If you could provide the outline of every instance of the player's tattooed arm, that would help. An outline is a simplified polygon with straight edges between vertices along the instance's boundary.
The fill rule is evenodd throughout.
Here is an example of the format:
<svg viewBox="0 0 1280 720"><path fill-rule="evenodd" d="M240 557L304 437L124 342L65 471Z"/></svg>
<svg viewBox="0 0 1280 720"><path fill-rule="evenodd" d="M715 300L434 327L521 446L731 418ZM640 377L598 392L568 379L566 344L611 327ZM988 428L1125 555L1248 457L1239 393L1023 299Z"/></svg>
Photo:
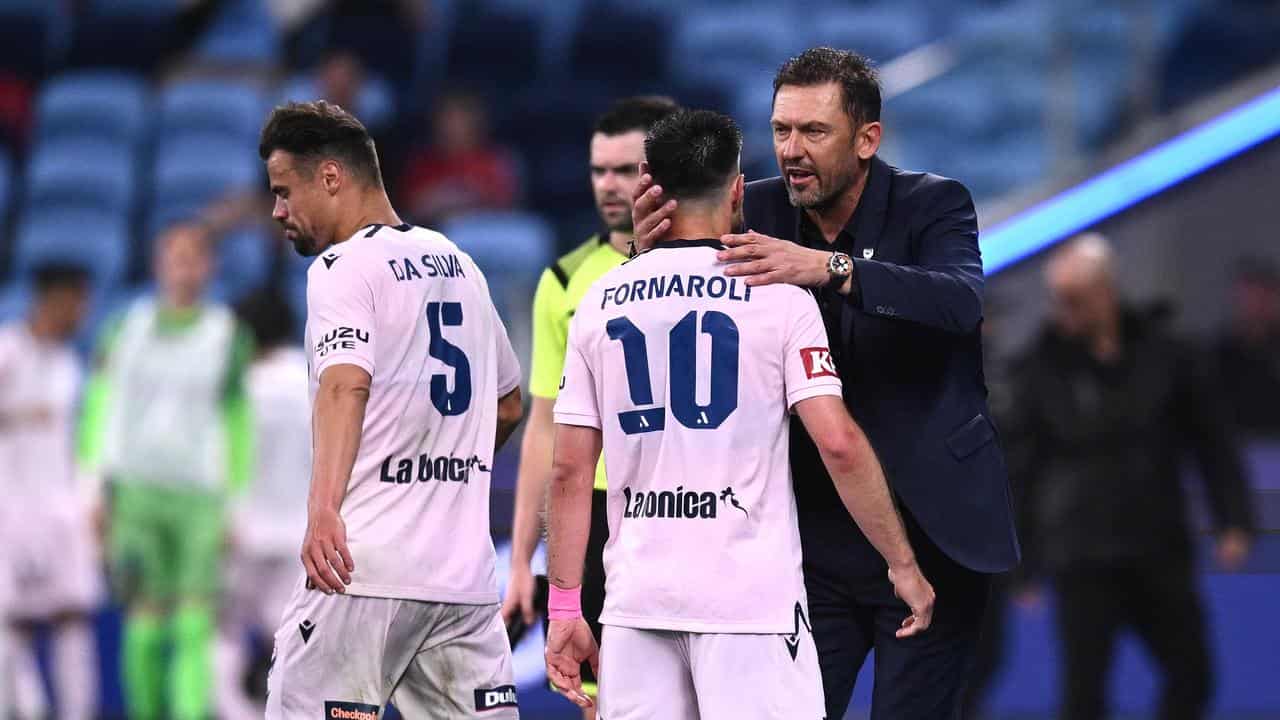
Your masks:
<svg viewBox="0 0 1280 720"><path fill-rule="evenodd" d="M371 382L370 373L353 364L335 364L323 371L316 394L313 415L313 468L308 504L308 525L301 555L308 578L313 586L326 593L343 592L355 567L347 546L346 531L340 512L360 443L361 433Z"/></svg>

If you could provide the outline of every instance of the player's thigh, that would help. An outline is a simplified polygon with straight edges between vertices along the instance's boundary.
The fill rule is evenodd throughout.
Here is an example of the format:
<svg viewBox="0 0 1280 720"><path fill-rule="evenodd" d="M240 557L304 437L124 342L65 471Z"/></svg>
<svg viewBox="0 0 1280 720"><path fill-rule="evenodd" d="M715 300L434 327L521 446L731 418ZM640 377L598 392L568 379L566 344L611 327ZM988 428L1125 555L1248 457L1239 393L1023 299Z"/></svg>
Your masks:
<svg viewBox="0 0 1280 720"><path fill-rule="evenodd" d="M599 717L609 720L649 720L657 717L666 720L698 720L698 706L687 655L688 643L684 633L635 629L611 625L604 627L600 649Z"/></svg>
<svg viewBox="0 0 1280 720"><path fill-rule="evenodd" d="M429 609L432 630L425 639L424 647L415 654L395 688L392 697L394 704L406 718L431 718L439 720L457 720L473 718L518 719L518 706L510 646L497 604L479 606L421 603Z"/></svg>
<svg viewBox="0 0 1280 720"><path fill-rule="evenodd" d="M691 667L701 720L819 720L826 715L817 653L813 638L807 629L794 635L740 634L693 634L689 636Z"/></svg>
<svg viewBox="0 0 1280 720"><path fill-rule="evenodd" d="M362 720L360 713L372 713L368 718L376 720L394 685L412 655L413 629L396 620L399 600L327 594L306 588L300 579L274 638L273 660L268 682L267 720L314 720L318 718L342 717ZM337 709L356 714L333 714Z"/></svg>

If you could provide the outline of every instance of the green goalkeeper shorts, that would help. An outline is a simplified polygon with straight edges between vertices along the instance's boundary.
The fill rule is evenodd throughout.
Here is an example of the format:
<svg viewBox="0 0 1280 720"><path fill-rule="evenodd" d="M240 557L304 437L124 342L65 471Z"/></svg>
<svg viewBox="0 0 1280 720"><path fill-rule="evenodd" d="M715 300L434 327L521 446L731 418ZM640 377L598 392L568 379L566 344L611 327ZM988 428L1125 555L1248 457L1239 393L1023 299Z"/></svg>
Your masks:
<svg viewBox="0 0 1280 720"><path fill-rule="evenodd" d="M217 592L224 545L224 501L221 495L198 490L178 489L128 482L115 484L112 491L110 533L110 549L113 584L119 597L125 601L164 605L183 600L212 600Z"/></svg>

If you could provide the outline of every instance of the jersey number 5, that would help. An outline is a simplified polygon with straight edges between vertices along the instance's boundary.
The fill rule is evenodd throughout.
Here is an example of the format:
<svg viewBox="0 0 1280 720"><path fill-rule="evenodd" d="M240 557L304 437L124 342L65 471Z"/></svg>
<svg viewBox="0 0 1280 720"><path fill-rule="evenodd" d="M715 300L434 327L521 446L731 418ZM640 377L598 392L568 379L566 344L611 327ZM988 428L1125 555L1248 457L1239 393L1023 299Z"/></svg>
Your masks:
<svg viewBox="0 0 1280 720"><path fill-rule="evenodd" d="M430 395L432 403L443 416L461 415L470 408L472 392L470 363L465 353L442 336L442 327L457 327L462 325L463 319L462 304L457 302L429 302L426 308L429 331L429 355L454 370L454 388L451 393L448 388L448 377L443 374L433 374L430 379Z"/></svg>
<svg viewBox="0 0 1280 720"><path fill-rule="evenodd" d="M710 380L710 399L705 406L696 402L697 341L698 337L697 312L690 311L670 330L668 371L672 415L684 426L691 429L715 429L736 410L738 402L739 366L739 330L732 318L722 312L708 311L702 315L701 331L711 337ZM606 325L607 336L622 343L631 401L638 406L654 404L645 334L625 316L608 321ZM656 407L619 412L619 422L625 434L635 434L664 430L666 408Z"/></svg>

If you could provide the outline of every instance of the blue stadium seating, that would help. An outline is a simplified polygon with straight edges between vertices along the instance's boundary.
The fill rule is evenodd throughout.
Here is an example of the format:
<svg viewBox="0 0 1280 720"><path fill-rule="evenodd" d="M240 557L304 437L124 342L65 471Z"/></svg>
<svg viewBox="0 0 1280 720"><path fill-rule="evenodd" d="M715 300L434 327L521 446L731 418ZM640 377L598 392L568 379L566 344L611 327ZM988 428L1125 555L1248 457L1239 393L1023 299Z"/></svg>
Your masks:
<svg viewBox="0 0 1280 720"><path fill-rule="evenodd" d="M153 199L156 206L187 206L210 202L228 193L250 189L260 184L263 170L253 144L219 135L199 134L184 134L161 144L156 153Z"/></svg>
<svg viewBox="0 0 1280 720"><path fill-rule="evenodd" d="M65 4L43 0L4 0L0 5L0 67L21 72L31 76L36 76L57 63L67 44L70 27L70 17Z"/></svg>
<svg viewBox="0 0 1280 720"><path fill-rule="evenodd" d="M724 8L690 7L671 31L675 34L667 75L688 81L708 81L721 83L727 86L749 86L770 82L778 66L788 57L804 47L805 38L800 29L802 16L785 4L750 6L728 12Z"/></svg>
<svg viewBox="0 0 1280 720"><path fill-rule="evenodd" d="M441 231L462 249L473 257L485 273L491 277L500 274L537 277L538 273L551 262L554 248L553 232L546 221L535 215L517 212L479 212L451 219L442 226Z"/></svg>
<svg viewBox="0 0 1280 720"><path fill-rule="evenodd" d="M855 51L881 63L895 58L929 41L932 35L926 16L907 4L816 8L809 21L810 26L804 45L808 47L824 45Z"/></svg>
<svg viewBox="0 0 1280 720"><path fill-rule="evenodd" d="M136 193L138 176L135 155L129 147L96 139L67 139L44 142L35 150L29 162L25 184L25 201L28 207L51 208L80 208L127 216L132 209Z"/></svg>
<svg viewBox="0 0 1280 720"><path fill-rule="evenodd" d="M364 82L356 99L356 108L346 108L355 114L368 127L380 127L395 121L396 103L392 88L388 82L378 74L366 71ZM280 94L280 102L294 101L301 102L324 99L320 95L314 75L309 73L293 76L282 88Z"/></svg>
<svg viewBox="0 0 1280 720"><path fill-rule="evenodd" d="M59 76L43 87L37 102L37 133L44 141L64 136L95 137L127 145L136 143L146 129L149 112L149 100L146 83L141 76L120 72L90 71Z"/></svg>
<svg viewBox="0 0 1280 720"><path fill-rule="evenodd" d="M17 275L20 279L35 265L43 261L62 260L79 262L88 266L98 287L114 287L123 279L129 255L129 241L127 220L122 215L89 210L37 210L30 212L18 227L14 252L14 262Z"/></svg>
<svg viewBox="0 0 1280 720"><path fill-rule="evenodd" d="M536 80L540 65L541 40L539 20L535 12L527 8L485 8L467 6L459 13L446 56L447 82L452 85L484 90L496 96L528 86ZM492 68L501 68L501 72L494 72Z"/></svg>
<svg viewBox="0 0 1280 720"><path fill-rule="evenodd" d="M166 135L179 132L188 133L219 133L246 140L255 141L265 119L267 105L263 93L255 87L245 84L208 80L193 80L177 83L165 89L160 96L161 132Z"/></svg>
<svg viewBox="0 0 1280 720"><path fill-rule="evenodd" d="M280 36L272 15L263 0L233 0L225 3L196 48L196 55L206 61L228 65L267 65L276 61L280 54Z"/></svg>
<svg viewBox="0 0 1280 720"><path fill-rule="evenodd" d="M266 284L271 270L272 254L271 238L258 226L250 226L236 229L220 238L217 251L218 265L213 283L212 296L233 303Z"/></svg>

